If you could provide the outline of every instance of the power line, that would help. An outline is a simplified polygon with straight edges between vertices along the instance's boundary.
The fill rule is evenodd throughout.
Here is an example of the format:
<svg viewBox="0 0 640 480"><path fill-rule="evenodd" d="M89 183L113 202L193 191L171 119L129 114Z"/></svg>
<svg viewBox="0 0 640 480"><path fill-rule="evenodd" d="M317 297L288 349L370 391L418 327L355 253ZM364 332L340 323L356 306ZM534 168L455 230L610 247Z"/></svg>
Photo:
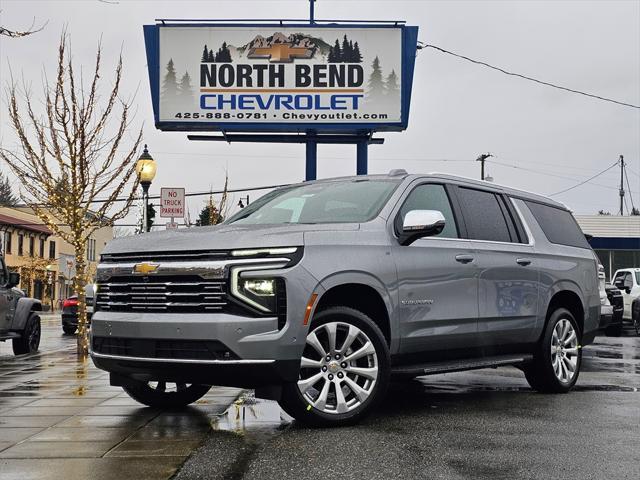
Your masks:
<svg viewBox="0 0 640 480"><path fill-rule="evenodd" d="M587 178L587 176L581 175L568 176L559 174L551 173L545 170L540 170L524 167L521 166L493 160L487 160L487 162L511 168L516 169L522 170L540 175L575 181L576 177L580 177ZM601 184L602 183L590 183L590 185L608 189L611 190L618 190L618 188L613 186Z"/></svg>
<svg viewBox="0 0 640 480"><path fill-rule="evenodd" d="M626 170L626 163L625 166L624 175L626 180L627 188L629 192L629 195L632 207L632 210L635 210L635 204L634 206L633 196L631 190L630 184L629 183L628 174Z"/></svg>
<svg viewBox="0 0 640 480"><path fill-rule="evenodd" d="M612 99L554 84L531 77L519 73L511 72L499 67L455 53L434 45L419 42L418 49L431 48L443 53L445 53L488 68L498 71L504 74L517 77L543 85L562 90L581 95L612 103L633 108L640 109L640 106Z"/></svg>
<svg viewBox="0 0 640 480"><path fill-rule="evenodd" d="M618 165L619 163L617 160L615 163L608 167L604 170L593 176L588 179L581 182L573 186L555 193L549 195L549 196L553 196L561 194L576 188L587 183L593 179L594 179L608 171Z"/></svg>

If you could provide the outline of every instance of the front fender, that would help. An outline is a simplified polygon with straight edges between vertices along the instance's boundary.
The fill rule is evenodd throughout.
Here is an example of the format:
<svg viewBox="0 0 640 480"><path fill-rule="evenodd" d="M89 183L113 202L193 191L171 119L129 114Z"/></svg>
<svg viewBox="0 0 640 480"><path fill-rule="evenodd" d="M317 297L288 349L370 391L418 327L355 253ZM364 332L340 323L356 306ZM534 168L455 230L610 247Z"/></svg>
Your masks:
<svg viewBox="0 0 640 480"><path fill-rule="evenodd" d="M42 305L39 300L31 298L23 297L18 300L12 322L11 330L18 331L24 330L27 321L32 311L42 311Z"/></svg>
<svg viewBox="0 0 640 480"><path fill-rule="evenodd" d="M322 279L319 283L325 293L334 287L346 284L361 284L373 288L381 297L387 309L390 323L391 342L390 351L395 352L399 346L398 335L399 335L397 321L395 321L397 305L393 302L391 294L383 283L375 276L367 272L355 270L350 270L341 272L333 273Z"/></svg>

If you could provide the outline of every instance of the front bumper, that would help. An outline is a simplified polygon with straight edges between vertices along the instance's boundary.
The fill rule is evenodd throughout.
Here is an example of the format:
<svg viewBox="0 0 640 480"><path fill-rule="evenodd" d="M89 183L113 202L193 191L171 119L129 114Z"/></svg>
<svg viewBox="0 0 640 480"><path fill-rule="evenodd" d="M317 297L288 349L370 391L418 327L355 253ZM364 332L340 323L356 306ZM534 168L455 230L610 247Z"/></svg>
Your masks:
<svg viewBox="0 0 640 480"><path fill-rule="evenodd" d="M105 355L92 352L91 356L96 366L111 373L111 385L125 385L127 380L146 381L159 380L163 381L228 386L242 388L256 388L274 385L297 380L300 360L184 360L135 358L111 355Z"/></svg>
<svg viewBox="0 0 640 480"><path fill-rule="evenodd" d="M297 380L302 352L306 335L302 330L301 313L292 308L288 312L291 316L284 327L278 331L278 317L246 317L224 313L201 314L169 313L97 312L93 315L91 333L91 356L96 366L111 373L114 378L120 376L144 381L159 380L249 388L278 384ZM176 351L193 342L219 342L230 355L212 354L211 358L180 358L172 352L167 353L165 345L176 345ZM117 349L93 348L106 340ZM145 344L145 348L135 348L136 344Z"/></svg>

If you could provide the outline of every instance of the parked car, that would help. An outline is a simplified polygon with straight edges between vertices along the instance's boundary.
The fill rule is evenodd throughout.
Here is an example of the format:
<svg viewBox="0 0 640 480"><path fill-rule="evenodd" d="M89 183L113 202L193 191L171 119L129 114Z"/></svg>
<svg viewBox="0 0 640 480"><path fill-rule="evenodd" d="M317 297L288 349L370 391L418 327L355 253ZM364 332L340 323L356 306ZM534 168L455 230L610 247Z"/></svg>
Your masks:
<svg viewBox="0 0 640 480"><path fill-rule="evenodd" d="M37 352L39 347L41 332L40 318L38 312L42 311L42 305L39 300L27 297L24 293L16 287L20 282L20 275L15 272L8 272L3 258L0 254L0 341L12 340L13 354L17 355Z"/></svg>
<svg viewBox="0 0 640 480"><path fill-rule="evenodd" d="M613 283L622 293L624 304L624 311L623 316L625 320L630 321L632 320L631 309L632 311L632 304L635 299L640 297L640 268L624 268L616 271L613 277Z"/></svg>
<svg viewBox="0 0 640 480"><path fill-rule="evenodd" d="M65 300L64 299L62 313L62 328L64 333L68 335L72 335L76 332L78 324L78 295L73 295ZM93 284L88 284L85 288L85 294L87 309L87 321L90 323L93 312L94 294L94 288Z"/></svg>
<svg viewBox="0 0 640 480"><path fill-rule="evenodd" d="M624 306L622 294L618 288L610 284L606 284L605 289L607 297L607 303L610 307L611 314L611 318L607 324L605 330L605 334L608 336L621 336L623 329L623 314Z"/></svg>
<svg viewBox="0 0 640 480"><path fill-rule="evenodd" d="M508 365L520 367L531 387L542 392L567 393L578 380L583 346L592 343L600 323L597 258L568 209L552 199L490 183L441 174L411 175L400 169L388 174L339 178L302 183L274 190L217 226L145 234L113 240L106 246L97 270L98 287L91 333L91 354L96 366L109 372L111 385L118 385L140 403L155 406L184 406L202 397L212 384L254 388L258 397L276 399L287 413L305 423L328 426L355 423L383 399L391 374L406 377Z"/></svg>

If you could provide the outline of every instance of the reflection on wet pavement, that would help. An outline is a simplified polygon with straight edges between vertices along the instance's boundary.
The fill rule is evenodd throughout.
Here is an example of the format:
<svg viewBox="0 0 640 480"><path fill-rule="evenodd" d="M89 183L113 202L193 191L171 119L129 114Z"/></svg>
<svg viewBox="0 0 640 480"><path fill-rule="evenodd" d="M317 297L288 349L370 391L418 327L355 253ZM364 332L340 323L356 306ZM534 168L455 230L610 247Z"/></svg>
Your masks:
<svg viewBox="0 0 640 480"><path fill-rule="evenodd" d="M13 357L10 343L0 344L0 468L2 480L17 478L58 479L88 478L95 479L128 478L133 471L138 480L149 478L169 478L206 436L217 419L242 392L237 389L215 387L202 399L188 409L176 411L163 411L146 407L129 398L120 387L110 387L107 373L95 368L90 359L78 359L75 353L75 337L62 335L59 316L42 316L43 335L39 354Z"/></svg>

